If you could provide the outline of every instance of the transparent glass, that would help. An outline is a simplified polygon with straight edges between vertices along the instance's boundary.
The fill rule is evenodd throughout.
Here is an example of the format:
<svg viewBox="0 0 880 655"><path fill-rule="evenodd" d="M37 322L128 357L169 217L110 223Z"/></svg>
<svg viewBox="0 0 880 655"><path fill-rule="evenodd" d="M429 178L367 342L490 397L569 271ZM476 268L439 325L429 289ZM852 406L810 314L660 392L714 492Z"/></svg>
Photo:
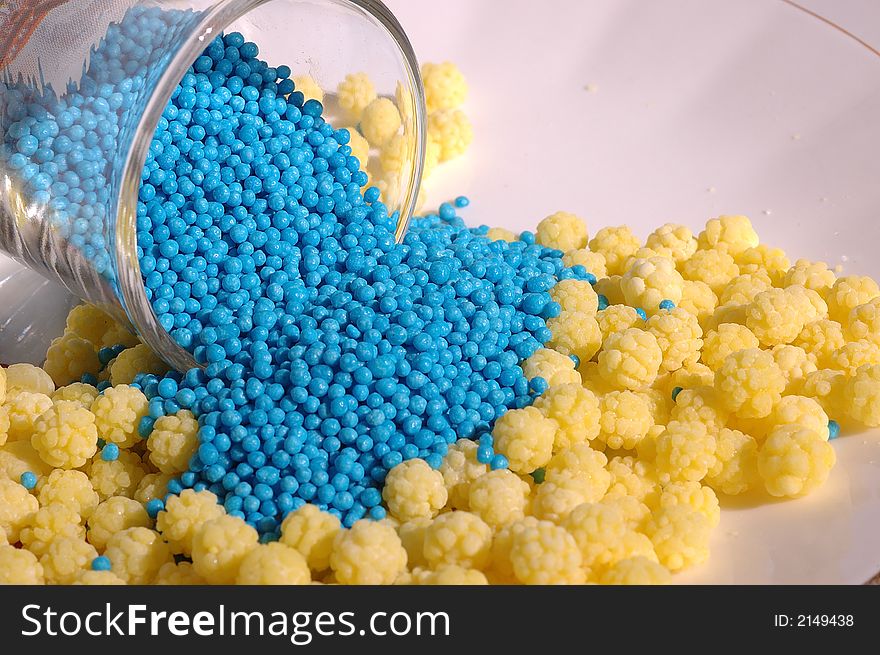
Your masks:
<svg viewBox="0 0 880 655"><path fill-rule="evenodd" d="M237 31L260 47L260 57L273 67L290 66L293 77L309 76L324 90L325 118L336 127L349 126L332 92L348 73L366 72L380 96L391 96L401 109L404 151L397 184L383 188L383 202L397 215L399 239L404 233L418 196L425 141L425 105L418 65L409 41L391 12L379 0L69 0L52 9L20 8L12 11L5 33L20 35L0 57L0 248L19 262L132 325L150 347L180 371L196 365L191 355L178 346L158 321L145 292L137 255L136 212L142 173L152 137L170 97L190 65L219 33Z"/></svg>

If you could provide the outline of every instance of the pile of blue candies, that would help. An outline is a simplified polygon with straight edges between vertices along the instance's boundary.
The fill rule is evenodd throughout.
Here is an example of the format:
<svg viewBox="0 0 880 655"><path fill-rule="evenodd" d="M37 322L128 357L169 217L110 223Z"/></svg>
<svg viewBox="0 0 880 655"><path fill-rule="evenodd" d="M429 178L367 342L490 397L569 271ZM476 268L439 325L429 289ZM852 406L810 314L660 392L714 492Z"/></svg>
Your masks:
<svg viewBox="0 0 880 655"><path fill-rule="evenodd" d="M129 144L161 74L183 38L200 19L197 12L133 6L120 21L109 24L105 36L91 49L87 66L79 80L70 82L64 88L56 89L41 79L9 79L6 69L0 83L0 167L28 208L31 221L37 216L52 228L53 236L66 245L68 256L75 252L101 276L114 282L111 250L114 234L111 218L116 216L116 201L112 190L118 183L126 153L120 151L120 144ZM53 61L40 62L41 67L50 68Z"/></svg>
<svg viewBox="0 0 880 655"><path fill-rule="evenodd" d="M544 321L561 311L547 293L560 278L592 279L582 267L564 268L560 252L538 246L527 232L515 243L489 241L484 229L468 229L456 212L467 200L441 206L437 214L415 219L402 243L394 242L399 214L388 211L349 147L349 133L324 121L322 105L297 91L288 66L272 67L258 58L258 47L234 32L214 39L183 77L160 118L143 169L137 205L137 251L146 293L159 322L203 367L159 378L144 374L136 381L150 398L150 414L140 428L146 439L156 418L187 408L199 418L200 444L187 471L169 485L170 494L189 488L212 490L231 514L243 517L267 539L274 538L285 515L308 501L338 515L346 526L363 517L382 518L381 488L388 469L418 456L437 468L451 443L462 437L479 440L478 459L498 469L508 464L492 447L491 426L509 408L526 406L543 388L540 380L526 381L520 364L551 337ZM47 206L54 229L95 266L98 273L112 279L110 217L115 210L108 189L118 171L116 143L127 142L164 62L195 13L135 8L107 31L79 84L61 95L23 83L3 85L1 160L28 198Z"/></svg>
<svg viewBox="0 0 880 655"><path fill-rule="evenodd" d="M544 321L561 311L547 293L560 277L591 277L580 267L565 269L560 252L537 246L529 235L515 243L489 241L483 229L467 230L452 204L444 204L436 215L415 219L403 243L394 243L397 214L390 214L350 151L348 133L324 122L321 104L296 92L287 67L272 68L258 58L258 47L234 33L217 38L194 63L167 106L150 148L138 205L138 251L147 294L164 328L205 367L165 377L142 376L138 381L151 399L151 420L184 407L199 416L201 442L188 470L168 487L173 494L187 487L215 492L231 514L241 516L271 540L285 515L308 501L339 516L347 526L366 515L382 519L381 487L388 469L417 456L437 468L449 445L462 437L480 440L480 460L500 469L508 462L492 450L491 425L507 409L529 404L535 395L519 364L551 337Z"/></svg>

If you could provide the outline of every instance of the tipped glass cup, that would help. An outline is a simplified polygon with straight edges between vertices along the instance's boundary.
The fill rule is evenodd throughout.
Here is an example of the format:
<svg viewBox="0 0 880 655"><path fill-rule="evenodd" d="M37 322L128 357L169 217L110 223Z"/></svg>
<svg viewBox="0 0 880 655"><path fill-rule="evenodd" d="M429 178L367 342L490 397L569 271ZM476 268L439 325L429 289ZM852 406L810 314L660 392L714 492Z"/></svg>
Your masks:
<svg viewBox="0 0 880 655"><path fill-rule="evenodd" d="M426 126L424 93L415 54L399 23L381 1L373 0L70 0L40 16L36 9L13 11L9 28L25 35L0 55L0 248L18 261L131 326L155 352L178 371L197 365L191 354L178 345L160 323L146 295L137 254L137 200L147 153L165 107L186 71L214 38L224 32L238 32L260 47L260 58L273 67L289 66L293 77L310 76L324 91L325 119L335 127L350 127L332 92L348 73L366 72L380 95L398 102L407 151L397 184L383 190L383 201L398 218L397 239L402 238L417 201L423 162Z"/></svg>

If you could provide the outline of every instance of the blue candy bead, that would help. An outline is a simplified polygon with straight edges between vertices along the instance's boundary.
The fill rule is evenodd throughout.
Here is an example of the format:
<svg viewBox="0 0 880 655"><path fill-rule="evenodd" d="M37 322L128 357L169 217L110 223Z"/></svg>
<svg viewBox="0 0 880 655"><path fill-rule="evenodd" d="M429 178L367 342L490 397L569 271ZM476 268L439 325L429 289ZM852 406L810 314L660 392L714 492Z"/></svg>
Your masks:
<svg viewBox="0 0 880 655"><path fill-rule="evenodd" d="M104 445L101 451L101 459L108 462L117 460L120 454L120 450L117 444L113 443L109 443Z"/></svg>
<svg viewBox="0 0 880 655"><path fill-rule="evenodd" d="M832 440L838 438L840 433L840 426L837 421L832 419L828 423L829 436L829 440Z"/></svg>
<svg viewBox="0 0 880 655"><path fill-rule="evenodd" d="M160 499L152 499L146 503L146 510L151 519L152 518L155 519L159 512L163 511L165 507L164 501ZM169 483L169 491L171 487Z"/></svg>
<svg viewBox="0 0 880 655"><path fill-rule="evenodd" d="M98 556L92 560L90 567L94 571L110 571L112 568L112 564L109 558L105 556Z"/></svg>

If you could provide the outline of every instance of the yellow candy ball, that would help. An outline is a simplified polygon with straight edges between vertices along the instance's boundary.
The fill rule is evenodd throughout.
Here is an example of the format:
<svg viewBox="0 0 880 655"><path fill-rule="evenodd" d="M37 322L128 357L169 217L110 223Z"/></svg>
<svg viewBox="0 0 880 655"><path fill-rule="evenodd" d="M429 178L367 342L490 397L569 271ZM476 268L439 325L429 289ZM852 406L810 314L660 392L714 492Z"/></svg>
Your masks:
<svg viewBox="0 0 880 655"><path fill-rule="evenodd" d="M539 222L535 231L536 242L546 247L566 252L586 247L588 240L588 233L585 221L576 215L568 212L558 211L546 217Z"/></svg>
<svg viewBox="0 0 880 655"><path fill-rule="evenodd" d="M809 493L824 484L836 460L835 451L827 441L813 430L794 425L781 425L771 431L758 453L758 470L768 493L780 497L797 497Z"/></svg>
<svg viewBox="0 0 880 655"><path fill-rule="evenodd" d="M493 432L495 451L507 457L510 469L515 472L525 474L545 465L551 459L557 424L552 420L547 418L535 407L524 408L508 411L496 422Z"/></svg>
<svg viewBox="0 0 880 655"><path fill-rule="evenodd" d="M309 568L303 555L295 549L278 541L258 546L247 553L241 563L236 580L237 585L301 585L310 584L311 578Z"/></svg>
<svg viewBox="0 0 880 655"><path fill-rule="evenodd" d="M340 530L335 536L329 562L337 581L342 584L356 585L391 584L406 570L407 554L394 528L387 524L366 519L358 521L348 530Z"/></svg>
<svg viewBox="0 0 880 655"><path fill-rule="evenodd" d="M412 459L397 465L388 472L382 494L392 516L402 521L406 521L418 518L430 518L436 515L446 504L448 497L442 473L434 470L423 459Z"/></svg>
<svg viewBox="0 0 880 655"><path fill-rule="evenodd" d="M197 492L191 489L185 489L180 494L169 497L165 504L164 510L159 512L156 518L156 527L168 543L172 553L188 556L192 554L194 537L203 524L225 515L225 510L218 502L217 496L210 491L204 490Z"/></svg>

